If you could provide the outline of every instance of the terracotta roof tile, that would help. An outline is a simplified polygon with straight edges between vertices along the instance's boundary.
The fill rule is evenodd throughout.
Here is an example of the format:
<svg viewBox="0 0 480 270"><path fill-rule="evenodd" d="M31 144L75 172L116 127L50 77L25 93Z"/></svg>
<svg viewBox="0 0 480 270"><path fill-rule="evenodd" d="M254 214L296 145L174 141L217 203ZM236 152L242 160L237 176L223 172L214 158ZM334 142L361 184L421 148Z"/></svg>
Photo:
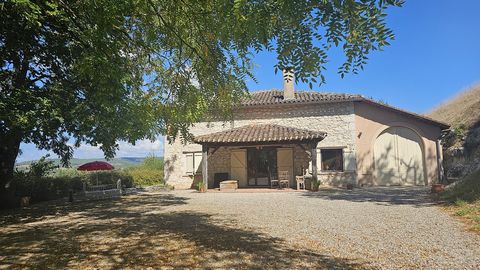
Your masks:
<svg viewBox="0 0 480 270"><path fill-rule="evenodd" d="M240 143L271 142L308 141L313 140L320 141L327 136L325 132L318 132L304 129L300 129L272 124L253 124L214 133L198 136L195 137L193 141L200 144L205 144L209 143L213 144L217 143L220 144L233 143L231 144Z"/></svg>
<svg viewBox="0 0 480 270"><path fill-rule="evenodd" d="M363 99L361 95L353 94L329 93L323 92L313 92L299 91L295 92L295 99L284 99L283 95L283 91L277 90L270 90L268 91L259 91L250 93L250 97L244 98L241 102L243 106L270 105L279 104L285 104L308 103L329 102L350 101L354 101Z"/></svg>
<svg viewBox="0 0 480 270"><path fill-rule="evenodd" d="M358 94L332 93L325 92L299 91L295 92L295 99L284 99L282 90L268 90L266 91L259 91L251 92L249 97L243 99L241 102L242 107L272 105L295 104L327 103L336 102L363 102L378 106L402 114L436 125L443 129L449 128L449 125L443 122L418 114L400 109L374 100L369 98L366 98Z"/></svg>

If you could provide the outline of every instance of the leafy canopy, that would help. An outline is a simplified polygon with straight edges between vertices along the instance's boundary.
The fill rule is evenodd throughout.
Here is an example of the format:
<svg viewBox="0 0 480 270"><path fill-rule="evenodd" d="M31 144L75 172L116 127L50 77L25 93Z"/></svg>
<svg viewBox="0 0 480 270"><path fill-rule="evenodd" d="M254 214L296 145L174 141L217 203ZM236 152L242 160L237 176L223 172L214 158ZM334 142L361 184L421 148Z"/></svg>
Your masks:
<svg viewBox="0 0 480 270"><path fill-rule="evenodd" d="M340 76L361 70L366 63L369 52L384 48L394 36L385 24L386 8L390 6L402 6L402 0L258 0L254 1L238 0L94 0L79 1L69 0L7 0L0 3L0 137L13 142L35 143L40 149L51 149L67 161L72 155L72 148L82 143L100 146L107 157L114 157L118 139L130 142L144 138L152 139L159 134L166 134L170 139L179 136L188 140L188 127L194 122L213 113L228 118L235 103L247 93L245 79L254 78L251 72L255 53L264 50L275 51L277 55L276 69L292 66L299 81L317 84L325 83L322 72L328 59L328 52L332 46L340 47L345 55L345 63L339 67ZM67 144L70 138L75 138L75 145Z"/></svg>

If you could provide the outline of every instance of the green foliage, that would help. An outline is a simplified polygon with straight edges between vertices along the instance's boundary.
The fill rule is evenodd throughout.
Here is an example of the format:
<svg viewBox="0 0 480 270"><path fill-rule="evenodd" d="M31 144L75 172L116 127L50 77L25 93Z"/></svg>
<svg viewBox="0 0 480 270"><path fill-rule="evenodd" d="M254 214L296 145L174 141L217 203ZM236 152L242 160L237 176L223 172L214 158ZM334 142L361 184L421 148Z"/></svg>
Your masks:
<svg viewBox="0 0 480 270"><path fill-rule="evenodd" d="M129 187L133 187L133 180L131 176L125 171L121 170L103 171L93 171L91 172L81 171L71 168L60 168L53 173L50 177L57 178L69 179L75 184L72 189L79 190L83 189L81 183L85 183L88 185L103 185L108 184L115 185L118 179L122 180L122 185ZM77 184L80 183L80 185Z"/></svg>
<svg viewBox="0 0 480 270"><path fill-rule="evenodd" d="M480 200L480 171L477 171L463 179L457 185L451 189L447 190L440 195L441 199L457 204L457 206L463 206L462 204L474 202Z"/></svg>
<svg viewBox="0 0 480 270"><path fill-rule="evenodd" d="M154 170L158 170L163 171L164 165L163 160L164 159L153 156L148 156L150 157L146 157L142 162L139 167L146 169Z"/></svg>
<svg viewBox="0 0 480 270"><path fill-rule="evenodd" d="M9 189L17 196L27 196L31 197L33 202L45 201L64 197L68 196L70 191L78 192L83 189L83 183L90 185L107 184L116 185L117 180L121 178L122 184L126 187L133 187L133 179L131 175L122 171L108 171L86 172L78 171L75 169L70 169L60 168L51 173L46 176L41 174L41 176L27 172L18 171L14 174L14 178Z"/></svg>
<svg viewBox="0 0 480 270"><path fill-rule="evenodd" d="M37 161L31 163L29 172L28 173L31 177L35 177L37 178L45 176L52 172L57 168L58 168L54 161L48 160L47 161L47 157L49 157L49 155L47 155L42 157Z"/></svg>
<svg viewBox="0 0 480 270"><path fill-rule="evenodd" d="M33 202L45 201L59 198L67 196L73 186L81 187L82 185L79 179L62 178L49 176L37 177L26 173L16 172L10 188L16 196L27 196L31 197Z"/></svg>
<svg viewBox="0 0 480 270"><path fill-rule="evenodd" d="M312 186L315 190L319 190L318 189L321 184L320 180L317 179L316 181L312 181Z"/></svg>
<svg viewBox="0 0 480 270"><path fill-rule="evenodd" d="M203 181L199 181L196 185L198 191L199 191L203 190L201 189L204 188L204 182Z"/></svg>
<svg viewBox="0 0 480 270"><path fill-rule="evenodd" d="M150 186L155 185L163 185L164 183L163 174L163 170L154 170L143 168L139 167L141 168L132 168L128 170L128 175L132 177L132 180L135 186L140 187Z"/></svg>
<svg viewBox="0 0 480 270"><path fill-rule="evenodd" d="M143 162L139 166L130 168L125 171L130 175L135 186L145 186L160 185L164 185L163 159L153 156L145 158Z"/></svg>
<svg viewBox="0 0 480 270"><path fill-rule="evenodd" d="M275 51L277 55L276 69L293 66L297 81L322 84L325 80L323 73L331 47L336 47L344 52L345 60L338 72L342 77L348 72L357 73L366 63L369 52L383 49L395 37L385 24L386 10L389 6L402 6L402 0L350 0L346 1L262 0L258 1L192 0L179 1L163 0L129 1L119 0L55 1L11 0L0 3L0 89L0 140L4 145L0 149L0 158L9 162L0 162L0 185L12 170L20 142L35 143L39 148L50 150L62 157L64 164L72 157L73 148L85 143L100 147L110 159L118 148L117 140L132 142L146 138L153 139L159 134L166 134L169 140L180 135L182 140L190 139L188 129L193 122L213 116L230 119L233 106L247 93L245 79L252 78L253 53L264 50ZM72 138L76 141L72 145L67 142Z"/></svg>

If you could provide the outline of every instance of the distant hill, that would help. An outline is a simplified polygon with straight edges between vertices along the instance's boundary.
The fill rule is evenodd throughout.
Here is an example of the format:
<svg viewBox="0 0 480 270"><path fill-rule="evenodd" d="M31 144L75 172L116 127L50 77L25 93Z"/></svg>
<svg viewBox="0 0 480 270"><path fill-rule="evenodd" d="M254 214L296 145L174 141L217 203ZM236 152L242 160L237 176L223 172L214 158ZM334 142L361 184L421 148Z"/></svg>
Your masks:
<svg viewBox="0 0 480 270"><path fill-rule="evenodd" d="M480 122L480 84L471 87L454 97L450 100L438 106L426 115L432 118L448 123L455 128L460 128L469 129Z"/></svg>
<svg viewBox="0 0 480 270"><path fill-rule="evenodd" d="M125 168L135 166L140 164L144 159L144 157L121 157L117 158L114 158L110 160L106 160L101 158L89 159L83 159L73 158L71 161L71 167L75 168L85 163L91 162L94 161L105 161L111 164L117 169ZM28 167L31 163L35 161L36 160L32 160L30 161L26 161L17 163L16 166L19 169L23 169L28 168ZM50 159L48 160L53 160L56 164L60 165L60 160L58 159Z"/></svg>

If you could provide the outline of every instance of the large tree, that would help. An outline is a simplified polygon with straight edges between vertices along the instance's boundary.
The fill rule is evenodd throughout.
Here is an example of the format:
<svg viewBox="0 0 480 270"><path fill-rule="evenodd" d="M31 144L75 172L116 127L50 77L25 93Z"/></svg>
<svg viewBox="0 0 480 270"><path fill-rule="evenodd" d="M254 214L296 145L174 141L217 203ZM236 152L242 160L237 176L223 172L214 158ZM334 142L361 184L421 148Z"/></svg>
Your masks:
<svg viewBox="0 0 480 270"><path fill-rule="evenodd" d="M159 134L188 140L188 128L192 123L214 111L227 118L236 101L247 92L245 78L253 78L251 71L254 53L263 50L276 51L277 57L276 68L293 66L297 80L312 83L324 83L323 71L330 47L339 47L345 54L345 63L339 67L339 73L358 72L366 63L368 54L387 45L393 37L384 20L387 6L402 6L401 0L193 0L42 0L3 0L0 4L0 192L11 175L21 142L34 143L38 148L51 150L67 162L76 146L82 143L100 146L107 158L114 156L118 139L134 143L137 139L152 138Z"/></svg>

